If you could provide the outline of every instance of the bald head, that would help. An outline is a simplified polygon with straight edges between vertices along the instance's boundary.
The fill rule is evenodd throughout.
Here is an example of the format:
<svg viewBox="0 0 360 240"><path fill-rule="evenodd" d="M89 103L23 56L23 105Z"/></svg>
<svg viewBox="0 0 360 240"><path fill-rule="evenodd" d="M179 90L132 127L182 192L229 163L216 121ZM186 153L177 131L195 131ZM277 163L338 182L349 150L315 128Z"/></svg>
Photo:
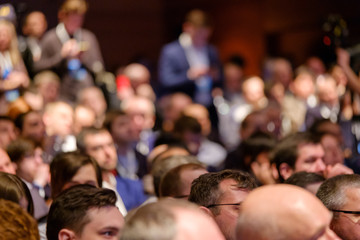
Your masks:
<svg viewBox="0 0 360 240"><path fill-rule="evenodd" d="M306 239L339 239L329 228L331 218L331 214L321 202L314 196L305 190L298 187L283 184L281 185L264 186L252 191L241 205L240 215L237 228L237 239L247 240L250 239L266 240L285 239L299 240Z"/></svg>
<svg viewBox="0 0 360 240"><path fill-rule="evenodd" d="M136 63L133 63L125 67L124 71L124 75L126 75L130 80L131 84L135 89L142 84L146 83L150 83L150 73L149 71L144 65Z"/></svg>

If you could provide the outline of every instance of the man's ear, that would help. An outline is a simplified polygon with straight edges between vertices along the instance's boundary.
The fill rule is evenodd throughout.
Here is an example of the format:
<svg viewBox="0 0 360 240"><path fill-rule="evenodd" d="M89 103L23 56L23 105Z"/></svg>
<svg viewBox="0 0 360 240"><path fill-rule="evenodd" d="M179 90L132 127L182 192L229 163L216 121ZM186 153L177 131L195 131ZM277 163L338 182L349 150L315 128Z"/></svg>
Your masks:
<svg viewBox="0 0 360 240"><path fill-rule="evenodd" d="M61 229L59 233L58 234L58 239L61 240L71 240L75 239L75 234L72 230L66 229Z"/></svg>
<svg viewBox="0 0 360 240"><path fill-rule="evenodd" d="M281 163L279 167L279 172L283 179L285 180L290 177L293 173L294 172L292 168L286 163Z"/></svg>
<svg viewBox="0 0 360 240"><path fill-rule="evenodd" d="M214 216L214 215L210 209L203 206L201 206L199 207L201 211L202 211L206 214L213 218Z"/></svg>

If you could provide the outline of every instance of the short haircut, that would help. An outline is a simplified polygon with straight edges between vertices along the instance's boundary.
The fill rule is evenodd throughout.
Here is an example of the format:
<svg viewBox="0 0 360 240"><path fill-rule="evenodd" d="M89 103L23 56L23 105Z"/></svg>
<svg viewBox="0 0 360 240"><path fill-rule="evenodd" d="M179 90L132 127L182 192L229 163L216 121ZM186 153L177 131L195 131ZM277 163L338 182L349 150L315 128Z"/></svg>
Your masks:
<svg viewBox="0 0 360 240"><path fill-rule="evenodd" d="M62 190L65 184L71 180L81 167L90 164L94 167L97 177L97 182L100 188L102 185L102 179L101 170L98 164L95 159L86 154L81 153L77 152L68 152L64 153L60 153L56 155L50 165L51 183L51 194L52 198L56 198L57 196Z"/></svg>
<svg viewBox="0 0 360 240"><path fill-rule="evenodd" d="M194 118L189 116L181 116L175 121L174 126L174 131L173 129L174 134L178 136L182 136L185 132L189 131L189 132L198 134L201 133L201 126L197 119Z"/></svg>
<svg viewBox="0 0 360 240"><path fill-rule="evenodd" d="M84 153L86 152L86 148L85 139L87 135L93 135L98 134L104 132L108 132L108 130L104 128L89 127L86 127L82 128L81 132L77 135L76 140L78 150Z"/></svg>
<svg viewBox="0 0 360 240"><path fill-rule="evenodd" d="M103 123L103 127L109 131L111 134L112 130L112 125L116 118L120 116L122 117L127 116L125 112L121 110L112 110L108 112L107 111L104 122Z"/></svg>
<svg viewBox="0 0 360 240"><path fill-rule="evenodd" d="M271 162L275 164L278 171L280 166L283 162L287 164L294 170L296 161L299 155L298 151L299 146L306 144L320 144L320 139L312 133L308 132L298 132L288 136L284 138L277 144L273 150L270 155ZM280 174L280 180L283 180Z"/></svg>
<svg viewBox="0 0 360 240"><path fill-rule="evenodd" d="M257 187L257 184L255 178L246 172L235 170L231 170L229 169L218 172L208 173L202 175L198 178L193 181L190 195L188 200L197 204L201 206L207 206L218 203L222 196L222 192L219 188L219 184L226 179L232 179L236 181L238 185L236 186L248 190L252 190ZM210 210L215 214L219 214L218 208L211 208Z"/></svg>
<svg viewBox="0 0 360 240"><path fill-rule="evenodd" d="M87 4L86 0L65 0L63 4L61 6L59 11L65 13L65 14L74 13L81 14L85 14L88 8L88 4Z"/></svg>
<svg viewBox="0 0 360 240"><path fill-rule="evenodd" d="M98 208L99 209L104 207L113 206L115 207L116 199L115 192L109 189L96 188L96 187L89 185L76 185L64 191L55 199L50 208L47 220L47 226L46 235L49 240L56 240L61 229L67 228L75 232L76 234L81 235L83 229L86 224L91 221L91 220L87 214L88 209Z"/></svg>
<svg viewBox="0 0 360 240"><path fill-rule="evenodd" d="M187 13L187 14L185 17L185 22L193 25L196 27L211 27L212 23L212 21L210 17L207 13L203 11L198 9L194 9Z"/></svg>
<svg viewBox="0 0 360 240"><path fill-rule="evenodd" d="M176 167L168 171L162 178L160 182L159 193L160 197L165 197L170 196L176 198L181 198L186 196L181 196L182 192L184 188L183 183L181 177L181 173L186 170L200 170L198 169L206 170L206 169L203 165L192 163L188 163L190 164L184 164Z"/></svg>
<svg viewBox="0 0 360 240"><path fill-rule="evenodd" d="M26 211L29 213L32 217L34 213L34 207L33 202L30 191L29 190L25 183L16 175L10 174L11 173L0 172L0 199L4 199L20 204L21 200L24 198L27 200L28 204Z"/></svg>
<svg viewBox="0 0 360 240"><path fill-rule="evenodd" d="M323 182L318 191L316 195L323 203L329 210L343 210L342 207L347 202L346 195L346 191L351 188L360 188L360 175L356 174L348 174L346 175L340 175L330 178ZM338 216L335 212L334 217Z"/></svg>
<svg viewBox="0 0 360 240"><path fill-rule="evenodd" d="M12 162L19 163L28 155L34 154L33 153L36 147L34 142L28 139L22 138L20 138L15 140L9 144L6 150Z"/></svg>
<svg viewBox="0 0 360 240"><path fill-rule="evenodd" d="M38 230L38 226L36 220L28 214L25 210L20 207L20 205L8 200L0 199L0 227L1 239L5 239L9 240L13 239L20 240L36 240L40 239Z"/></svg>
<svg viewBox="0 0 360 240"><path fill-rule="evenodd" d="M300 171L302 172L297 172L293 174L287 179L283 182L286 184L288 184L298 186L302 188L306 188L307 186L311 184L320 183L325 181L325 178L322 176L318 174L310 172Z"/></svg>
<svg viewBox="0 0 360 240"><path fill-rule="evenodd" d="M182 209L189 209L195 211L199 211L196 205L195 205L183 200L167 199L163 199L157 202L148 204L136 210L136 212L128 218L127 218L124 229L122 233L121 240L172 240L176 237L178 230L177 231L176 214L175 212L178 208L181 212Z"/></svg>
<svg viewBox="0 0 360 240"><path fill-rule="evenodd" d="M162 159L158 159L154 161L152 166L151 173L153 177L153 180L154 188L156 196L160 196L159 188L161 179L167 172L173 168L183 164L192 163L194 163L201 164L195 156L173 156L166 158Z"/></svg>
<svg viewBox="0 0 360 240"><path fill-rule="evenodd" d="M60 84L60 80L59 76L55 73L51 71L47 70L40 72L34 76L34 83L37 88L41 85L45 83L53 83Z"/></svg>

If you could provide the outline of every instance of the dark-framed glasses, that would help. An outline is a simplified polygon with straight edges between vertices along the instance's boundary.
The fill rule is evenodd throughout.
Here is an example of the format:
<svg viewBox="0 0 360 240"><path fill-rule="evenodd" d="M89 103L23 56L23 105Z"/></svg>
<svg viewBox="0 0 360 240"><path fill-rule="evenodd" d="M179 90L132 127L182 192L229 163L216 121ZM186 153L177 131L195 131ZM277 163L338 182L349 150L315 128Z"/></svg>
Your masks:
<svg viewBox="0 0 360 240"><path fill-rule="evenodd" d="M239 206L242 204L240 203L226 203L222 204L211 204L207 206L204 207L209 208L220 206Z"/></svg>
<svg viewBox="0 0 360 240"><path fill-rule="evenodd" d="M336 212L340 212L348 214L356 214L360 215L360 211L352 211L342 210L338 210L330 209L330 211Z"/></svg>

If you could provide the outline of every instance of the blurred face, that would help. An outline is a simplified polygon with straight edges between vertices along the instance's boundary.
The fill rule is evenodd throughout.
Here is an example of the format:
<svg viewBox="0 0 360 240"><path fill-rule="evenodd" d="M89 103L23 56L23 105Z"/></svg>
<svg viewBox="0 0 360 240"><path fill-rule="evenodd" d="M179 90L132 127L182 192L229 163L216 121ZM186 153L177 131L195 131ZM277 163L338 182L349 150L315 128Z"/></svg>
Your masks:
<svg viewBox="0 0 360 240"><path fill-rule="evenodd" d="M14 164L12 163L8 155L4 150L0 148L0 172L4 172L8 173L13 174L15 175L16 173Z"/></svg>
<svg viewBox="0 0 360 240"><path fill-rule="evenodd" d="M109 132L105 131L95 134L90 134L86 135L84 140L86 147L86 152L91 156L96 159L102 170L110 171L115 169L117 164L117 158L116 149L112 137Z"/></svg>
<svg viewBox="0 0 360 240"><path fill-rule="evenodd" d="M315 89L314 82L312 76L309 74L300 74L294 81L291 86L292 86L292 90L295 95L303 99L307 99L310 95L314 93Z"/></svg>
<svg viewBox="0 0 360 240"><path fill-rule="evenodd" d="M132 103L131 102L126 110L127 115L130 117L133 124L133 126L138 133L139 135L142 130L147 130L151 129L154 125L154 112L152 111L153 107L151 103L144 99L138 99Z"/></svg>
<svg viewBox="0 0 360 240"><path fill-rule="evenodd" d="M17 138L17 135L14 123L8 120L0 120L0 147L4 149L14 140Z"/></svg>
<svg viewBox="0 0 360 240"><path fill-rule="evenodd" d="M21 135L28 138L33 139L37 142L40 142L43 138L45 134L45 128L43 123L41 114L37 112L31 112L25 116L23 125L23 129Z"/></svg>
<svg viewBox="0 0 360 240"><path fill-rule="evenodd" d="M72 133L73 121L73 112L72 108L68 105L64 104L60 104L54 110L47 114L48 118L47 122L46 120L46 127L47 131L49 130L50 134L53 135L66 136Z"/></svg>
<svg viewBox="0 0 360 240"><path fill-rule="evenodd" d="M210 121L208 112L206 108L202 107L197 107L191 107L187 108L183 111L186 116L190 116L196 119L200 123L202 131L203 136L207 136L210 134L211 130L211 123Z"/></svg>
<svg viewBox="0 0 360 240"><path fill-rule="evenodd" d="M105 99L103 94L100 89L94 88L89 88L88 90L87 88L83 94L83 100L82 104L86 105L94 111L97 117L101 116L105 113L106 109L107 108Z"/></svg>
<svg viewBox="0 0 360 240"><path fill-rule="evenodd" d="M183 140L192 154L195 155L197 155L199 151L201 144L202 138L202 134L200 133L193 133L189 131L185 131L185 132L182 137Z"/></svg>
<svg viewBox="0 0 360 240"><path fill-rule="evenodd" d="M59 84L56 82L48 82L40 85L39 88L40 93L43 97L45 103L52 102L56 101L58 99L59 91Z"/></svg>
<svg viewBox="0 0 360 240"><path fill-rule="evenodd" d="M327 165L334 165L338 163L343 164L344 162L344 156L339 142L335 136L328 134L322 137L321 142L322 145L324 149L325 154L324 157L324 163Z"/></svg>
<svg viewBox="0 0 360 240"><path fill-rule="evenodd" d="M253 79L249 79L243 83L242 91L245 98L250 104L255 103L264 97L264 85L261 79L257 78L251 78Z"/></svg>
<svg viewBox="0 0 360 240"><path fill-rule="evenodd" d="M325 155L323 147L319 144L303 144L302 146L298 147L298 157L295 164L295 172L304 171L309 172L313 172L322 175L324 175L325 167L324 159L324 155Z"/></svg>
<svg viewBox="0 0 360 240"><path fill-rule="evenodd" d="M341 213L340 211L338 217L334 217L332 222L331 227L334 231L341 239L346 240L360 240L360 216L357 214ZM360 211L359 203L360 197L360 188L350 188L345 191L345 203L341 209L335 209L337 210Z"/></svg>
<svg viewBox="0 0 360 240"><path fill-rule="evenodd" d="M68 13L62 20L68 33L70 34L74 34L76 31L82 27L84 19L84 14L74 13Z"/></svg>
<svg viewBox="0 0 360 240"><path fill-rule="evenodd" d="M105 206L107 207L95 208L89 209L87 212L87 216L90 220L84 227L80 236L75 236L75 240L116 240L120 239L120 234L122 229L124 225L124 221L123 217L117 207L111 206Z"/></svg>
<svg viewBox="0 0 360 240"><path fill-rule="evenodd" d="M0 51L2 52L8 50L10 46L12 35L11 37L11 32L9 28L9 27L4 24L0 24Z"/></svg>
<svg viewBox="0 0 360 240"><path fill-rule="evenodd" d="M112 124L111 128L112 132L111 135L112 135L115 142L118 143L127 143L132 141L136 139L135 138L131 128L131 121L129 117L124 115L125 116L120 116L116 117Z"/></svg>
<svg viewBox="0 0 360 240"><path fill-rule="evenodd" d="M33 152L28 152L30 153L25 154L24 158L18 163L17 162L17 167L16 172L18 176L24 179L29 182L33 182L38 172L40 166L43 162L42 157L42 151L40 148L36 148Z"/></svg>
<svg viewBox="0 0 360 240"><path fill-rule="evenodd" d="M222 205L216 207L220 209L220 213L214 216L215 221L224 235L226 239L235 240L235 232L237 220L239 216L239 205ZM219 187L221 190L222 196L217 204L238 204L242 202L249 193L249 191L238 187L237 182L233 179L225 179L220 183Z"/></svg>
<svg viewBox="0 0 360 240"><path fill-rule="evenodd" d="M73 177L70 182L66 183L62 189L63 190L67 189L73 186L81 184L87 184L99 187L97 180L96 173L94 166L92 164L89 164L82 166Z"/></svg>
<svg viewBox="0 0 360 240"><path fill-rule="evenodd" d="M211 30L209 27L197 27L191 24L186 24L186 26L184 29L190 36L192 40L192 44L196 47L201 47L206 46L207 43L212 31Z"/></svg>
<svg viewBox="0 0 360 240"><path fill-rule="evenodd" d="M95 117L95 113L90 109L86 107L81 106L77 106L79 107L76 107L74 115L74 129L75 133L79 133L83 127L90 127L94 125L96 116Z"/></svg>
<svg viewBox="0 0 360 240"><path fill-rule="evenodd" d="M43 34L45 31L47 27L47 24L45 16L41 13L39 12L33 12L35 13L31 13L27 18L26 24L23 29L24 34L29 35L27 36L32 36L36 38L40 38Z"/></svg>

